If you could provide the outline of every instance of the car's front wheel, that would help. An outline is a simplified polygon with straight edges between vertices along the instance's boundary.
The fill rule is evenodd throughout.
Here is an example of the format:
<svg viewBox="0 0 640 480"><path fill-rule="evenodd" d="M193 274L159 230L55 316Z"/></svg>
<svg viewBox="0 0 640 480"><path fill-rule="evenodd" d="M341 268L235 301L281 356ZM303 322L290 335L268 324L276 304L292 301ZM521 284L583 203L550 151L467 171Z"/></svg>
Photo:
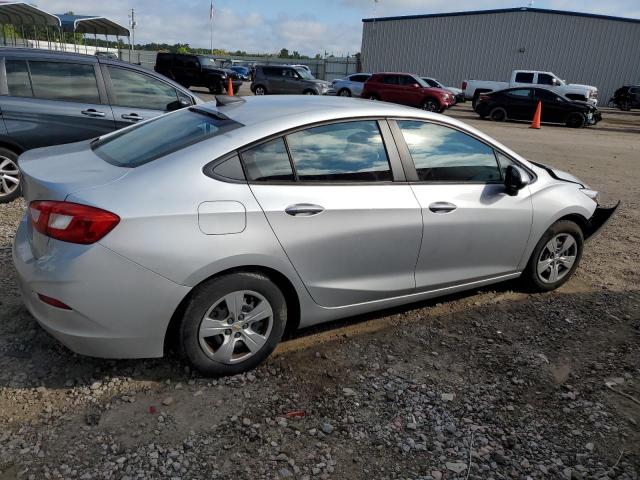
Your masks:
<svg viewBox="0 0 640 480"><path fill-rule="evenodd" d="M20 177L18 165L18 155L14 152L4 148L0 148L0 203L7 203L13 200L19 196L21 192L20 187Z"/></svg>
<svg viewBox="0 0 640 480"><path fill-rule="evenodd" d="M351 97L352 96L351 91L347 88L342 88L338 93L339 96L347 97Z"/></svg>
<svg viewBox="0 0 640 480"><path fill-rule="evenodd" d="M287 319L286 301L281 291L269 278L256 273L245 272L226 275L212 279L199 286L193 294L185 310L180 329L180 346L183 354L195 368L205 375L214 376L234 375L254 368L267 358L275 348L280 340L284 331Z"/></svg>
<svg viewBox="0 0 640 480"><path fill-rule="evenodd" d="M549 291L557 288L569 280L578 266L583 250L584 237L581 228L575 223L568 220L560 220L552 225L544 234L534 249L522 278L527 288L536 291Z"/></svg>
<svg viewBox="0 0 640 480"><path fill-rule="evenodd" d="M434 99L429 98L431 99L426 99L421 106L422 109L427 111L434 112L439 112L444 110L445 109L441 109L439 102L438 102Z"/></svg>
<svg viewBox="0 0 640 480"><path fill-rule="evenodd" d="M266 95L267 93L267 91L265 87L261 85L259 85L255 87L254 92L255 95Z"/></svg>
<svg viewBox="0 0 640 480"><path fill-rule="evenodd" d="M572 113L568 116L566 121L566 125L571 128L580 128L584 126L586 122L584 114L576 112L575 112L573 113Z"/></svg>
<svg viewBox="0 0 640 480"><path fill-rule="evenodd" d="M507 115L505 109L501 107L496 107L491 110L490 115L489 115L492 121L496 121L501 122L506 120L507 119Z"/></svg>

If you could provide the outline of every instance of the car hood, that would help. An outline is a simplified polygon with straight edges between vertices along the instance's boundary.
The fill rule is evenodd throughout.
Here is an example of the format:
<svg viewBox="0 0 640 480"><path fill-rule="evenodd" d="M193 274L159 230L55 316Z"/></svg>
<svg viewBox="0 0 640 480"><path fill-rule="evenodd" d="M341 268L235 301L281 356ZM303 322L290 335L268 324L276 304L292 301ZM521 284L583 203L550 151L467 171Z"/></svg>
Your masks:
<svg viewBox="0 0 640 480"><path fill-rule="evenodd" d="M580 84L576 84L570 83L572 84L567 84L567 86L574 87L578 87L588 89L593 91L597 91L598 90L597 87L588 85Z"/></svg>
<svg viewBox="0 0 640 480"><path fill-rule="evenodd" d="M326 86L330 86L331 84L331 82L326 81L318 79L304 79L305 81L313 83L317 85Z"/></svg>
<svg viewBox="0 0 640 480"><path fill-rule="evenodd" d="M447 90L457 95L458 94L462 93L462 89L454 87L446 87Z"/></svg>

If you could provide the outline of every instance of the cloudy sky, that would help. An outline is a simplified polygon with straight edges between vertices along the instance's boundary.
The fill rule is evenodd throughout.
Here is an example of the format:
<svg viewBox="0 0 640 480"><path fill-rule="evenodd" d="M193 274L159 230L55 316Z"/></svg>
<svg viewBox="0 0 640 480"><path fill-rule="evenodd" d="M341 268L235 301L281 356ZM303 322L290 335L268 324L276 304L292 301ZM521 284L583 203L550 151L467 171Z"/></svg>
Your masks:
<svg viewBox="0 0 640 480"><path fill-rule="evenodd" d="M527 6L529 0L459 0L455 3L448 0L380 0L376 3L372 0L216 0L214 4L214 47L234 51L239 49L251 52L277 52L283 47L310 55L327 52L338 55L360 51L362 25L360 19L375 16L405 15L456 11ZM108 17L124 25L128 25L128 9L135 8L137 18L136 43L187 43L195 47L209 48L209 0L36 0L34 4L51 13L61 13L71 10L77 14L100 15ZM548 8L640 18L640 0L535 0L535 7Z"/></svg>

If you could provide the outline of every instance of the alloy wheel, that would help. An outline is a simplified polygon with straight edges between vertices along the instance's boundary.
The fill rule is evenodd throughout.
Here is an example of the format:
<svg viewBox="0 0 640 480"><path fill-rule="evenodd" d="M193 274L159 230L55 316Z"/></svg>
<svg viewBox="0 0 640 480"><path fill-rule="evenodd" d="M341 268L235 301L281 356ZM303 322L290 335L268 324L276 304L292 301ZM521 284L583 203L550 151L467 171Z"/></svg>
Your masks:
<svg viewBox="0 0 640 480"><path fill-rule="evenodd" d="M226 364L235 364L246 360L255 354L266 344L273 326L273 309L265 297L254 291L244 290L230 293L215 301L205 314L199 328L199 340L201 348L206 355L215 361Z"/></svg>
<svg viewBox="0 0 640 480"><path fill-rule="evenodd" d="M347 89L345 88L340 91L340 96L346 97L350 97L351 96L351 92Z"/></svg>
<svg viewBox="0 0 640 480"><path fill-rule="evenodd" d="M578 246L576 240L571 234L566 233L562 233L553 237L545 246L542 250L539 256L536 269L538 277L542 283L555 283L564 278L571 270L576 260L578 252Z"/></svg>
<svg viewBox="0 0 640 480"><path fill-rule="evenodd" d="M265 89L262 87L256 87L255 91L255 95L265 95Z"/></svg>
<svg viewBox="0 0 640 480"><path fill-rule="evenodd" d="M0 156L0 198L8 196L14 193L17 188L19 188L20 179L19 174L19 169L15 161L5 156Z"/></svg>
<svg viewBox="0 0 640 480"><path fill-rule="evenodd" d="M426 100L423 105L423 109L430 112L438 112L440 108L438 104L435 101L431 100Z"/></svg>

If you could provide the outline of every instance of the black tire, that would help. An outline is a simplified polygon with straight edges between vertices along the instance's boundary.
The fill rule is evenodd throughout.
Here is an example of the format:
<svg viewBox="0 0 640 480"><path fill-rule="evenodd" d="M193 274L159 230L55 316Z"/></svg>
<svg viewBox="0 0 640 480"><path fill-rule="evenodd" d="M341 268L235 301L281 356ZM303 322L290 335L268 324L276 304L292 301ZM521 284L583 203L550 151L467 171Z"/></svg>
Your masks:
<svg viewBox="0 0 640 480"><path fill-rule="evenodd" d="M8 203L18 198L21 194L20 176L18 169L18 154L11 150L0 147L0 203ZM17 179L17 184L13 181Z"/></svg>
<svg viewBox="0 0 640 480"><path fill-rule="evenodd" d="M525 288L529 291L542 292L554 290L569 280L578 266L583 252L584 237L581 228L575 223L569 220L559 220L549 227L537 244L521 277L522 282ZM547 246L556 236L568 235L572 237L575 243L575 248L572 253L575 253L575 260L570 268L561 271L562 275L557 281L550 281L552 278L545 278L547 270L544 274L538 274L538 264L539 260L548 260L540 255L549 253ZM564 265L559 262L560 268Z"/></svg>
<svg viewBox="0 0 640 480"><path fill-rule="evenodd" d="M318 92L312 89L308 89L304 91L303 90L303 95L318 95Z"/></svg>
<svg viewBox="0 0 640 480"><path fill-rule="evenodd" d="M266 87L265 87L262 85L256 85L253 90L254 95L267 95L268 93Z"/></svg>
<svg viewBox="0 0 640 480"><path fill-rule="evenodd" d="M234 375L253 369L267 358L272 352L280 341L285 330L287 319L286 301L281 291L269 278L257 273L242 272L217 277L205 282L196 288L188 302L180 326L179 343L181 352L191 365L206 376L221 376ZM227 295L239 291L249 291L254 292L266 299L272 311L271 320L271 326L266 341L262 347L246 359L237 363L224 363L211 358L211 350L208 355L201 343L199 334L202 321L210 308L220 301ZM244 330L242 318L238 317L235 324L229 326L229 338L233 335L238 338ZM216 337L208 337L213 341L220 342L224 336L220 335ZM241 342L240 347L244 347L245 343ZM233 333L235 328L241 329Z"/></svg>
<svg viewBox="0 0 640 480"><path fill-rule="evenodd" d="M338 91L338 96L349 97L353 96L352 95L351 91L347 88L343 88Z"/></svg>
<svg viewBox="0 0 640 480"><path fill-rule="evenodd" d="M421 106L422 109L426 111L437 113L441 113L445 109L440 106L440 104L436 99L432 98L428 98L423 101L423 102Z"/></svg>
<svg viewBox="0 0 640 480"><path fill-rule="evenodd" d="M492 121L501 122L506 121L508 117L506 112L504 108L500 107L494 107L490 112L489 116Z"/></svg>
<svg viewBox="0 0 640 480"><path fill-rule="evenodd" d="M367 94L365 98L369 100L375 101L379 101L380 99L381 98L377 95L372 93L371 94Z"/></svg>
<svg viewBox="0 0 640 480"><path fill-rule="evenodd" d="M474 95L472 99L472 108L475 112L478 102L479 102L479 98L480 92L476 92L478 91L474 92Z"/></svg>
<svg viewBox="0 0 640 480"><path fill-rule="evenodd" d="M576 112L572 112L567 118L566 122L566 126L572 128L580 128L585 125L586 121L584 114Z"/></svg>

